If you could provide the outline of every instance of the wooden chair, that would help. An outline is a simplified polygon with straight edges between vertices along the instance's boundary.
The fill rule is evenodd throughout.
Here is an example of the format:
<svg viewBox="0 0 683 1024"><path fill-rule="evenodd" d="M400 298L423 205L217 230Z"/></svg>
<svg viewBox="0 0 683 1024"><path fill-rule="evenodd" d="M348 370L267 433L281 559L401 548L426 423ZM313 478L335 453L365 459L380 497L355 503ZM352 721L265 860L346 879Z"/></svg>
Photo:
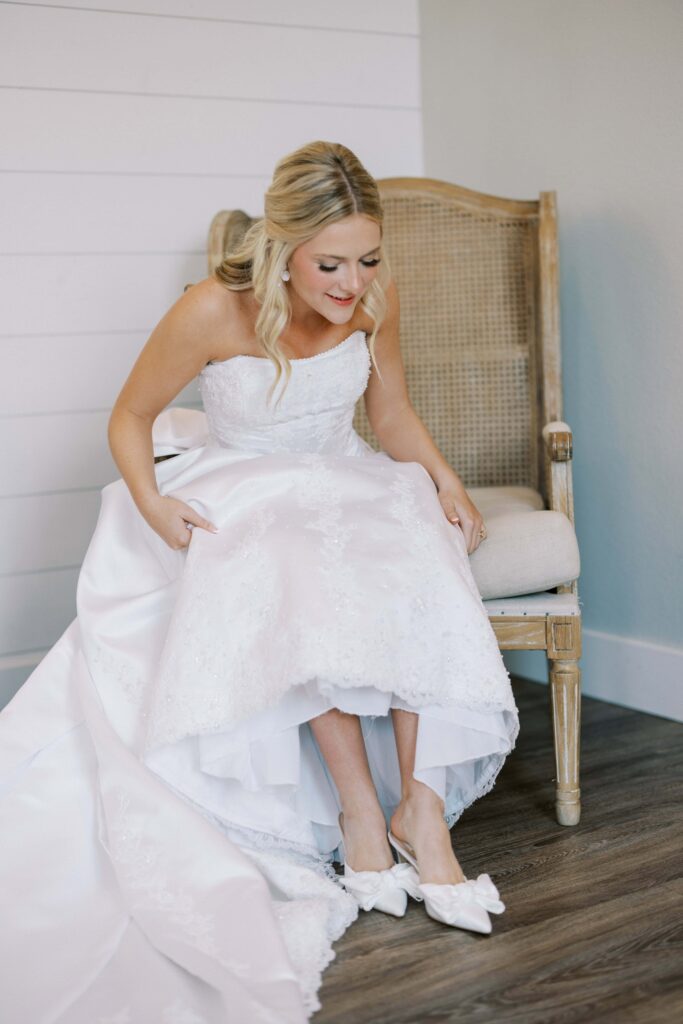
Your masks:
<svg viewBox="0 0 683 1024"><path fill-rule="evenodd" d="M578 596L578 549L573 528L572 432L562 420L556 193L543 191L537 200L521 201L489 196L437 180L422 178L391 178L378 181L385 213L384 236L388 262L398 288L401 304L401 346L411 400L447 461L457 471L486 522L490 537L471 555L471 564L501 650L545 650L548 661L556 766L556 816L562 825L576 825L580 817L579 767L581 618ZM221 211L212 221L209 236L209 273L255 220L241 211ZM514 558L524 533L527 555L517 569L526 579L500 579L499 567ZM353 424L360 434L377 449L361 400ZM534 579L536 552L546 543L544 573ZM553 552L563 544L567 550L556 566ZM551 535L535 534L551 526Z"/></svg>

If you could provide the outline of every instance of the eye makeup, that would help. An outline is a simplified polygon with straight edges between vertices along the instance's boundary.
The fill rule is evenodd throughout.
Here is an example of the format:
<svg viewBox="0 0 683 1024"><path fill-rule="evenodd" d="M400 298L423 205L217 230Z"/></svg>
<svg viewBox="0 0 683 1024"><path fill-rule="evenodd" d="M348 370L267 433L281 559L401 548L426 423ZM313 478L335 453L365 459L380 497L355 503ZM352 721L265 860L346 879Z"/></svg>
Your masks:
<svg viewBox="0 0 683 1024"><path fill-rule="evenodd" d="M364 267L371 268L377 265L381 262L380 258L378 258L369 261L359 260ZM327 266L323 264L318 264L319 270L326 272L332 272L338 268L338 264L334 266Z"/></svg>

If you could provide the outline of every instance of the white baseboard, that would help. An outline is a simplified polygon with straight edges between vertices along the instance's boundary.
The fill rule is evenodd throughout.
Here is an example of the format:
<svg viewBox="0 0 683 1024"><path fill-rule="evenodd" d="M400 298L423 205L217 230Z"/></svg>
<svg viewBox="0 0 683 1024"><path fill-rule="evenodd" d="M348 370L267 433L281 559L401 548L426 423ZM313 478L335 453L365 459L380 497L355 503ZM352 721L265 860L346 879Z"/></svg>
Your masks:
<svg viewBox="0 0 683 1024"><path fill-rule="evenodd" d="M582 629L583 653L580 662L582 691L585 695L636 710L683 722L683 648L668 647L650 642L587 629ZM538 682L548 683L547 660L544 651L505 651L504 660L509 673Z"/></svg>

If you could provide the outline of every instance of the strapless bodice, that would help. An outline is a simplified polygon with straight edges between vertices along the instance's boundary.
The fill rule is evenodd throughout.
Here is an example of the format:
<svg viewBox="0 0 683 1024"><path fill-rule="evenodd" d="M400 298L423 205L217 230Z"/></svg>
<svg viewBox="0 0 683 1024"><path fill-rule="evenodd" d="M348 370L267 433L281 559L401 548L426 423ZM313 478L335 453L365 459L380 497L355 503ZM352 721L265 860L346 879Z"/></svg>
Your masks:
<svg viewBox="0 0 683 1024"><path fill-rule="evenodd" d="M206 365L199 375L199 386L203 401L211 442L223 447L263 453L280 451L301 452L324 452L334 454L356 454L369 448L355 431L352 424L356 402L364 392L369 378L371 363L364 330L358 330L332 348L314 356L291 360L291 376L283 395L284 374L269 401L268 394L277 370L269 358L240 355Z"/></svg>

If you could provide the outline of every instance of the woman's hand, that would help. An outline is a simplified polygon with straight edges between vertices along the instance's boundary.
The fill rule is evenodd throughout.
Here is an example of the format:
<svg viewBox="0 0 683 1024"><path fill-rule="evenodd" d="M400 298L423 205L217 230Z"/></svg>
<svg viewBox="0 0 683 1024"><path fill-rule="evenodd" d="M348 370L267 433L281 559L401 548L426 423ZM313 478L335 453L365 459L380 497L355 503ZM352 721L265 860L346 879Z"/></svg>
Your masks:
<svg viewBox="0 0 683 1024"><path fill-rule="evenodd" d="M181 500L157 494L143 503L140 510L145 519L155 532L174 550L178 550L188 547L192 536L192 528L199 527L213 533L218 533L218 528L201 516L190 506Z"/></svg>
<svg viewBox="0 0 683 1024"><path fill-rule="evenodd" d="M482 538L479 533L483 526L483 519L477 508L470 499L462 484L448 483L437 489L439 500L448 520L461 528L466 542L468 554L472 553L480 545Z"/></svg>

